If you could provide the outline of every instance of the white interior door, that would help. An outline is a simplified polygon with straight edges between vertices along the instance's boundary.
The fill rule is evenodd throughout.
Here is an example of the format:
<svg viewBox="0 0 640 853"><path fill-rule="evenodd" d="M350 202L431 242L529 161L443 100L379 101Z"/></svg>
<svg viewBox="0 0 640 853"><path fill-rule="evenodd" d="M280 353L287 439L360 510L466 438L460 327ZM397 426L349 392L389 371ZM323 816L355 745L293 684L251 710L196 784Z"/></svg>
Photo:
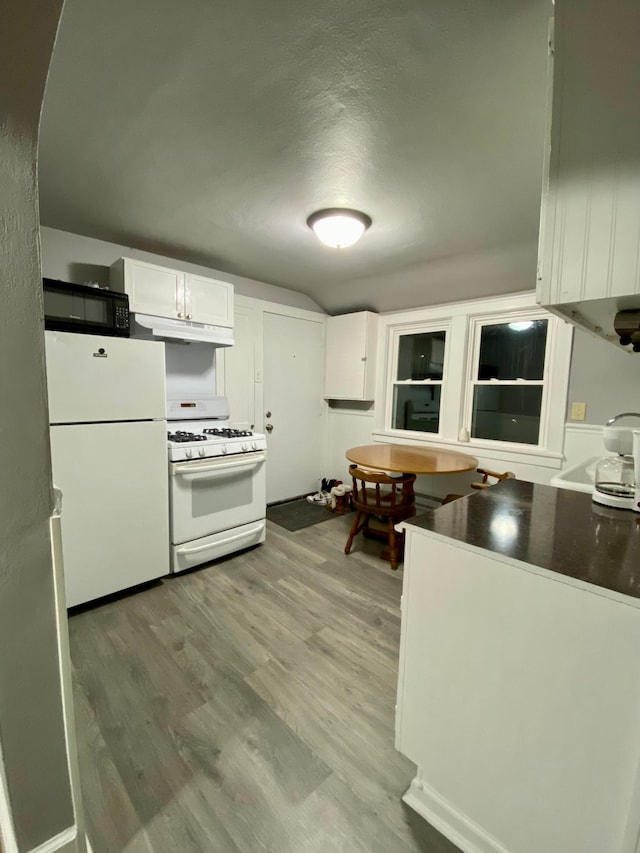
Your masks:
<svg viewBox="0 0 640 853"><path fill-rule="evenodd" d="M267 465L267 502L270 503L317 491L321 474L321 466L324 413L323 388L324 360L324 323L275 313L264 312L264 404L268 446ZM269 432L269 423L274 429Z"/></svg>

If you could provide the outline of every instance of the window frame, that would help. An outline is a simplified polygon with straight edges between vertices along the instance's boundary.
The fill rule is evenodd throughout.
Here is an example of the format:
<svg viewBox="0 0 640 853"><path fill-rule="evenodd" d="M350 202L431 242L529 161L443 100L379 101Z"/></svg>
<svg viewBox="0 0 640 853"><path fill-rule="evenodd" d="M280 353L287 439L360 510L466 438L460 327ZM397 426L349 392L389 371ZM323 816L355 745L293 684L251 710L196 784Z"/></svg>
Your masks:
<svg viewBox="0 0 640 853"><path fill-rule="evenodd" d="M537 311L499 312L494 314L469 316L469 345L467 349L467 363L465 373L465 388L462 419L463 426L468 432L470 446L497 447L516 451L520 449L531 449L538 450L547 448L549 387L551 374L550 368L551 354L553 350L553 338L556 327L550 314L543 309ZM478 373L482 332L483 327L494 325L501 325L526 320L547 320L547 329L545 347L543 376L541 380L480 380L476 378ZM480 385L492 387L507 386L542 386L542 395L540 409L540 429L537 443L510 442L497 439L477 438L472 436L473 405L474 389Z"/></svg>
<svg viewBox="0 0 640 853"><path fill-rule="evenodd" d="M377 376L375 419L372 440L408 445L428 444L468 452L489 462L558 468L562 466L573 327L569 322L536 304L534 292L521 292L516 294L450 303L380 315L378 348L380 369ZM474 333L477 325L493 319L496 323L528 319L547 319L548 323L539 445L470 438L472 404L469 399L475 349ZM439 433L432 433L392 428L392 421L394 381L397 362L397 334L446 330L447 336L441 395Z"/></svg>
<svg viewBox="0 0 640 853"><path fill-rule="evenodd" d="M391 379L386 396L385 416L384 423L388 430L394 433L399 433L404 436L414 436L423 440L425 436L437 439L442 438L443 411L445 406L446 384L448 372L450 345L450 322L434 320L416 324L393 326L391 332L390 358L387 364L387 374ZM445 332L445 341L442 380L397 380L397 373L400 339L404 336L422 334L433 332ZM440 386L440 403L437 433L418 430L408 430L392 426L394 411L395 390L397 386L408 386L411 385L426 387Z"/></svg>

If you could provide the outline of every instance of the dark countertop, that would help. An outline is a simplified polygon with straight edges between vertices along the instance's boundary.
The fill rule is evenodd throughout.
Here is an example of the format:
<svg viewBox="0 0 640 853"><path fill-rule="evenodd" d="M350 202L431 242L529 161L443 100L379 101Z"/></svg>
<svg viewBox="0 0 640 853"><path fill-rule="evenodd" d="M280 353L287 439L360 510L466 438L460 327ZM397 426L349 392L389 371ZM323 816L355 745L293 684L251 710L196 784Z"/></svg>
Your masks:
<svg viewBox="0 0 640 853"><path fill-rule="evenodd" d="M585 582L640 599L640 514L627 510L611 509L594 504L589 494L511 479L411 519L406 523L467 544Z"/></svg>

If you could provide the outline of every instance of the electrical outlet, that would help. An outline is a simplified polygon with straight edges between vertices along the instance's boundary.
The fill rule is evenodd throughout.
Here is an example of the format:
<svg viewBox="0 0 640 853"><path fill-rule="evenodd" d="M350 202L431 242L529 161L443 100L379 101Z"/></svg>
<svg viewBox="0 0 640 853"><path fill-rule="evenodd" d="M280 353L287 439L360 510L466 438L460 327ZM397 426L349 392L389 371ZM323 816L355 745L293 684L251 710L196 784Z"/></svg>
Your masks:
<svg viewBox="0 0 640 853"><path fill-rule="evenodd" d="M586 416L586 403L580 402L573 402L571 408L571 420L578 421L584 421Z"/></svg>

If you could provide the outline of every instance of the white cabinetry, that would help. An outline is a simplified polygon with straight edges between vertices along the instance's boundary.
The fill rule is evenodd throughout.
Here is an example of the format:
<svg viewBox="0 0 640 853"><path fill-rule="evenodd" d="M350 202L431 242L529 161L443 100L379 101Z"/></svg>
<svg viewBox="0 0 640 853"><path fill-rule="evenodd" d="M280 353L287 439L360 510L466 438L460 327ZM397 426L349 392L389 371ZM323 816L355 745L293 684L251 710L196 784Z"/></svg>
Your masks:
<svg viewBox="0 0 640 853"><path fill-rule="evenodd" d="M371 312L358 312L328 318L326 329L325 398L361 401L373 401L375 394L375 380L378 316Z"/></svg>
<svg viewBox="0 0 640 853"><path fill-rule="evenodd" d="M131 312L175 319L183 319L210 325L233 327L233 285L228 283L128 258L121 258L112 265L110 278L112 289L129 294Z"/></svg>
<svg viewBox="0 0 640 853"><path fill-rule="evenodd" d="M233 301L234 297L233 284L186 273L184 276L185 310L189 319L211 325L233 327Z"/></svg>
<svg viewBox="0 0 640 853"><path fill-rule="evenodd" d="M509 558L453 541L409 525L407 529L395 746L419 767L404 800L465 852L493 853L637 853L640 797L640 739L637 722L640 705L640 680L636 650L640 641L640 610L637 600L544 571ZM465 501L458 501L461 519L468 510Z"/></svg>
<svg viewBox="0 0 640 853"><path fill-rule="evenodd" d="M537 301L597 333L617 342L612 321L617 310L640 306L640 67L637 44L640 27L640 4L622 0L556 0L553 39L553 83L547 184L544 188L541 222Z"/></svg>

